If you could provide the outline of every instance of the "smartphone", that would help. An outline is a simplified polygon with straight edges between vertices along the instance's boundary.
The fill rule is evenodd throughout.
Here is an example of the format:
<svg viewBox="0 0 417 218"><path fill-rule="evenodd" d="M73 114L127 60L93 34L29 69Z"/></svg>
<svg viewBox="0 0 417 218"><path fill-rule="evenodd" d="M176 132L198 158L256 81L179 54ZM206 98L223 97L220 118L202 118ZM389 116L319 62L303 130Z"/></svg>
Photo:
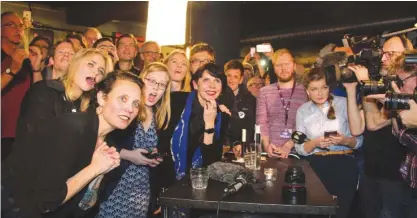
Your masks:
<svg viewBox="0 0 417 218"><path fill-rule="evenodd" d="M158 153L147 153L149 154L144 154L145 157L149 159L156 159L161 158L161 155Z"/></svg>
<svg viewBox="0 0 417 218"><path fill-rule="evenodd" d="M250 50L250 57L254 57L254 53L256 52L256 48L255 47L251 47Z"/></svg>
<svg viewBox="0 0 417 218"><path fill-rule="evenodd" d="M327 138L329 138L331 136L337 136L338 135L337 131L325 131L324 133L324 137Z"/></svg>
<svg viewBox="0 0 417 218"><path fill-rule="evenodd" d="M271 46L268 44L258 44L256 47L256 52L260 53L271 52L272 52Z"/></svg>

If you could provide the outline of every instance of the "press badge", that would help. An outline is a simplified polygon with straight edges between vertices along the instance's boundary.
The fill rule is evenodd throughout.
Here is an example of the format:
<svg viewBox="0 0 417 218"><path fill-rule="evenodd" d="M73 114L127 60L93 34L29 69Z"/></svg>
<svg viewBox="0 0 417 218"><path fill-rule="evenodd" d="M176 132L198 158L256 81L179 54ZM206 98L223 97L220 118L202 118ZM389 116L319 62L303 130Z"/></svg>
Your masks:
<svg viewBox="0 0 417 218"><path fill-rule="evenodd" d="M292 130L293 129L286 129L282 131L281 130L280 137L281 138L285 139L289 139L291 138Z"/></svg>

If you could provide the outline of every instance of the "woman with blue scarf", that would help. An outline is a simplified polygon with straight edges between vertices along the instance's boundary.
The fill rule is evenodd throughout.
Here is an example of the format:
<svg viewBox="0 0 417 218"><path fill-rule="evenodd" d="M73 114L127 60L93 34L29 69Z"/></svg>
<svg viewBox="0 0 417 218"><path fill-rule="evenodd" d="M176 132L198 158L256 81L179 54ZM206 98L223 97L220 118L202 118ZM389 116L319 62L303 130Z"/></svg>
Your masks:
<svg viewBox="0 0 417 218"><path fill-rule="evenodd" d="M158 150L165 155L164 160L153 172L151 184L155 186L155 190L165 187L171 186L176 180L180 180L189 172L190 168L203 167L221 159L222 151L222 147L225 142L225 137L229 121L229 115L221 112L218 108L218 104L217 100L227 85L225 74L215 64L209 63L198 69L191 79L195 90L189 93L185 92L171 92L171 118L169 123L167 129L160 131L159 136Z"/></svg>

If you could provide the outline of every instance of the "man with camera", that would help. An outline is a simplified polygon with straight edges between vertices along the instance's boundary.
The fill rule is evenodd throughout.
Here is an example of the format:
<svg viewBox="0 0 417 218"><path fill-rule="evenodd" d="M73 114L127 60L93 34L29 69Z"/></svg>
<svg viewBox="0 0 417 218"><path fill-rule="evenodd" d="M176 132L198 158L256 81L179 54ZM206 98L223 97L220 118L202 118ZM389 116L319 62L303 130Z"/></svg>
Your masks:
<svg viewBox="0 0 417 218"><path fill-rule="evenodd" d="M403 207L403 202L408 198L407 195L411 192L402 179L400 171L401 166L406 155L407 150L392 133L392 127L391 114L382 106L381 102L375 100L379 95L371 95L362 98L363 109L359 108L356 102L356 87L358 83L344 83L347 92L348 102L348 109L349 123L352 134L358 135L364 133L365 137L364 144L365 176L361 180L361 195L366 217L407 217L406 213ZM402 66L402 56L405 51L412 49L412 46L406 38L394 37L385 42L383 49L381 76L396 75L401 79L396 82L399 84L403 83L402 91L410 93L414 88L416 83L410 83L416 78ZM396 89L396 83L388 80L386 83L368 82L369 88L362 82L361 87L362 94L365 89L371 90L371 94L383 90ZM369 81L368 69L360 65L347 67L354 72L358 81ZM381 95L385 98L385 93ZM366 126L368 131L364 131ZM417 187L409 186L413 188Z"/></svg>

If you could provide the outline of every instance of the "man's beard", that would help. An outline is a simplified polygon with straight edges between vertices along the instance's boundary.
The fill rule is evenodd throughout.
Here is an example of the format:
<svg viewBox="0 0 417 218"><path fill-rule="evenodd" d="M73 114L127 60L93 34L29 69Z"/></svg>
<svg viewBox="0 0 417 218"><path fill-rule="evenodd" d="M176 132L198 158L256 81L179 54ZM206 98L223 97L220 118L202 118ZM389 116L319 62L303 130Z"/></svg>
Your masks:
<svg viewBox="0 0 417 218"><path fill-rule="evenodd" d="M287 82L291 82L289 81L293 80L294 76L294 73L291 73L290 76L285 78L278 75L278 81L281 82L286 83Z"/></svg>

